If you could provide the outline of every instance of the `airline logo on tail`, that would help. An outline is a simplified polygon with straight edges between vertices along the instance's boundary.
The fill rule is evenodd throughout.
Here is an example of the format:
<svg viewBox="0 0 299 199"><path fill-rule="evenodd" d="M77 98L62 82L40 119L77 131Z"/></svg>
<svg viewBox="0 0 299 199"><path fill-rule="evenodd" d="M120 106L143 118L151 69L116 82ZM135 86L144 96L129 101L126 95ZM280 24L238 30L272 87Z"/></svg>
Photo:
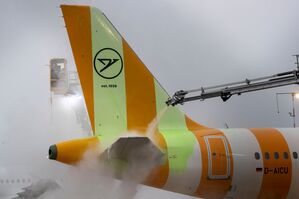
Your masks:
<svg viewBox="0 0 299 199"><path fill-rule="evenodd" d="M120 75L123 69L123 61L121 55L115 50L111 48L104 48L97 52L97 53L94 58L94 68L98 75L106 79L113 79Z"/></svg>

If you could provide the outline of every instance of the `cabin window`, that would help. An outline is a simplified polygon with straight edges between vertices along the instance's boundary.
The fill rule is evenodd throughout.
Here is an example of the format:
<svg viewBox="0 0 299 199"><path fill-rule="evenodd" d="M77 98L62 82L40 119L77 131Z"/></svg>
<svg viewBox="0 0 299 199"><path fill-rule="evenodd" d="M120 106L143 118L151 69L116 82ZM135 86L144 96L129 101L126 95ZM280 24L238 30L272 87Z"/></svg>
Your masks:
<svg viewBox="0 0 299 199"><path fill-rule="evenodd" d="M260 154L257 152L255 152L255 159L259 160L260 158Z"/></svg>
<svg viewBox="0 0 299 199"><path fill-rule="evenodd" d="M298 155L297 152L293 152L293 157L294 159L298 159Z"/></svg>
<svg viewBox="0 0 299 199"><path fill-rule="evenodd" d="M289 157L288 153L287 152L283 152L283 157L284 159L288 159Z"/></svg>
<svg viewBox="0 0 299 199"><path fill-rule="evenodd" d="M279 159L279 153L278 152L274 152L274 157L275 159Z"/></svg>
<svg viewBox="0 0 299 199"><path fill-rule="evenodd" d="M270 159L270 154L268 152L265 152L264 156L265 154L265 159L268 160Z"/></svg>

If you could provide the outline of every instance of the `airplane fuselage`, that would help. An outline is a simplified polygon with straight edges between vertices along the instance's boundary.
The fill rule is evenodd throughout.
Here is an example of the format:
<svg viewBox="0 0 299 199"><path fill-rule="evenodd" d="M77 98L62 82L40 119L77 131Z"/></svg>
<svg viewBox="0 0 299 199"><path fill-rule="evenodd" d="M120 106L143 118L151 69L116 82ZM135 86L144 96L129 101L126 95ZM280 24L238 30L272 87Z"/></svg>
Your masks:
<svg viewBox="0 0 299 199"><path fill-rule="evenodd" d="M297 143L299 142L299 129L223 129L219 130L215 129L193 130L182 132L161 132L165 140L167 151L167 162L159 171L153 175L160 176L158 181L152 180L149 185L180 193L207 198L299 198L298 182L299 176L299 161L298 157L299 147Z"/></svg>

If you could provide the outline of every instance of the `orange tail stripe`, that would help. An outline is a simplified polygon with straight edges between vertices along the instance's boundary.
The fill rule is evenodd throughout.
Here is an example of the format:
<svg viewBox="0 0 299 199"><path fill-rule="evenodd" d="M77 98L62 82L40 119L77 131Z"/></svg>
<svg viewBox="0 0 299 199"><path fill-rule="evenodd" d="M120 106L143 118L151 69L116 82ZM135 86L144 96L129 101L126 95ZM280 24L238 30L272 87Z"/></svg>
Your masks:
<svg viewBox="0 0 299 199"><path fill-rule="evenodd" d="M135 130L145 135L148 126L156 116L156 108L154 79L150 72L148 71L146 67L130 47L124 39L122 41L123 45L123 49L125 69L126 96L127 114L127 122L128 130ZM162 188L166 183L168 177L169 169L168 160L167 157L164 164L154 169L148 177L144 184L158 188ZM156 131L153 138L158 146L164 151L168 150L163 136L157 131Z"/></svg>
<svg viewBox="0 0 299 199"><path fill-rule="evenodd" d="M80 78L80 81L89 115L90 120L93 132L95 132L94 121L94 107L93 84L93 77L92 54L91 24L90 7L88 6L71 6L61 5L61 7L66 26L72 49L75 61Z"/></svg>
<svg viewBox="0 0 299 199"><path fill-rule="evenodd" d="M256 138L260 146L261 150L263 154L264 172L262 184L258 199L259 198L286 198L288 194L291 182L292 172L292 167L291 156L288 145L282 134L278 130L274 129L250 129ZM289 157L286 159L283 158L282 152L287 152ZM267 151L271 157L268 160L264 158ZM274 153L279 152L279 158L277 159L274 158Z"/></svg>
<svg viewBox="0 0 299 199"><path fill-rule="evenodd" d="M125 40L123 40L123 49L125 68L126 97L127 113L127 122L128 130L136 130L144 132L156 115L156 108L155 93L154 80L150 73L141 61L129 46Z"/></svg>

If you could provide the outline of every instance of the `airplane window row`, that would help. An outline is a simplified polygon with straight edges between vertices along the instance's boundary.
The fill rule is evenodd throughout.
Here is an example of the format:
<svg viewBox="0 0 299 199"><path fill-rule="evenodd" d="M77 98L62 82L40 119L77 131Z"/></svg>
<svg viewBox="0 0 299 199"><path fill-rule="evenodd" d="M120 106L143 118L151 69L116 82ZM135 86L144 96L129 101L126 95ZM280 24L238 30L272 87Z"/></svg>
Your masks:
<svg viewBox="0 0 299 199"><path fill-rule="evenodd" d="M287 152L283 152L282 154L282 158L284 159L288 159L289 157L289 153ZM271 159L270 158L270 154L269 152L265 152L264 154L264 158L267 160ZM280 158L280 154L277 152L275 152L273 153L274 159L278 159ZM257 152L253 155L255 155L255 159L259 160L261 157L259 152ZM294 159L298 159L298 154L297 152L293 152L292 154Z"/></svg>
<svg viewBox="0 0 299 199"><path fill-rule="evenodd" d="M29 179L0 179L0 183L2 184L7 183L5 184L12 183L27 183L25 182L29 183L32 181Z"/></svg>

